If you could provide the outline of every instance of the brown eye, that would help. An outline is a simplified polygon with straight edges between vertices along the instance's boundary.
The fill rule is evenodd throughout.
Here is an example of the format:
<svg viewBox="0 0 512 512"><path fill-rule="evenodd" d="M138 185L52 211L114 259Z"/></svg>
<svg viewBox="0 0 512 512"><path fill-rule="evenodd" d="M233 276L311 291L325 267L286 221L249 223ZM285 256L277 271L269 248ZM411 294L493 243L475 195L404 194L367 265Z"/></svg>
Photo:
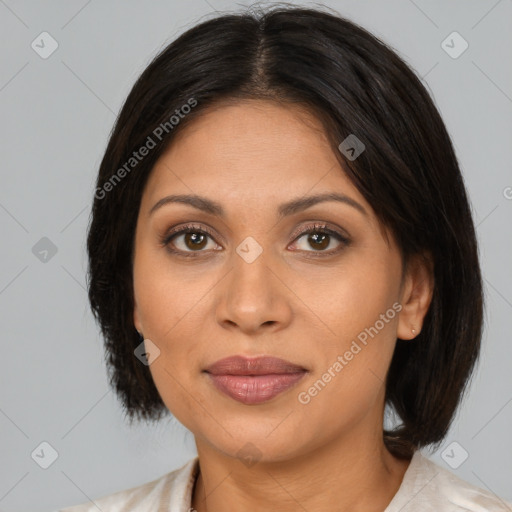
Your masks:
<svg viewBox="0 0 512 512"><path fill-rule="evenodd" d="M166 246L171 243L178 251L199 252L206 248L208 244L209 234L199 230L185 230L175 234L167 240Z"/></svg>
<svg viewBox="0 0 512 512"><path fill-rule="evenodd" d="M313 248L318 249L326 249L329 245L331 237L329 234L323 233L313 233L308 236L308 242Z"/></svg>
<svg viewBox="0 0 512 512"><path fill-rule="evenodd" d="M207 239L207 235L197 232L192 232L183 234L184 238L184 242L187 247L192 250L201 249L205 247Z"/></svg>
<svg viewBox="0 0 512 512"><path fill-rule="evenodd" d="M308 226L302 230L295 243L300 251L301 250L312 253L312 252L325 253L329 255L337 252L350 243L349 239L348 239L340 233L334 230L328 228L324 225L318 225ZM304 238L306 240L301 247L299 241ZM339 243L333 248L333 241L337 241ZM331 250L327 249L331 246Z"/></svg>
<svg viewBox="0 0 512 512"><path fill-rule="evenodd" d="M203 249L207 248L209 239L213 242L213 235L204 228L197 227L193 225L189 225L179 229L174 229L163 237L161 241L162 246L166 247L170 252L180 254L184 256L193 256L194 253L208 252ZM217 244L213 243L213 249L217 248Z"/></svg>

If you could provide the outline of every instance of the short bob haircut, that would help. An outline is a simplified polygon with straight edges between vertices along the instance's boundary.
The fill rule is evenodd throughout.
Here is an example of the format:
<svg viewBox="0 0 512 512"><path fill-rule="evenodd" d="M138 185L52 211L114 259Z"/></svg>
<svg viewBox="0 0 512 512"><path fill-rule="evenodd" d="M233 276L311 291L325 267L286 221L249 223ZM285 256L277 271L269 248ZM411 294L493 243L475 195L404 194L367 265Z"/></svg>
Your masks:
<svg viewBox="0 0 512 512"><path fill-rule="evenodd" d="M145 183L157 159L184 127L211 107L246 99L264 99L285 105L302 107L319 119L347 176L372 207L382 225L392 233L400 251L404 270L413 255L429 255L433 264L434 292L421 332L412 342L398 339L386 381L386 410L399 420L388 430L383 424L384 443L397 457L409 457L417 448L440 444L447 432L470 379L479 354L483 321L483 292L475 229L468 197L450 137L429 93L411 68L390 47L358 25L330 12L282 4L213 17L191 28L166 47L150 62L131 90L119 114L100 165L87 237L89 267L87 276L90 305L103 334L109 379L130 419L158 420L168 414L147 367L133 353L141 341L133 323L133 257L135 228ZM352 133L365 144L365 151L355 159L347 158L337 147Z"/></svg>

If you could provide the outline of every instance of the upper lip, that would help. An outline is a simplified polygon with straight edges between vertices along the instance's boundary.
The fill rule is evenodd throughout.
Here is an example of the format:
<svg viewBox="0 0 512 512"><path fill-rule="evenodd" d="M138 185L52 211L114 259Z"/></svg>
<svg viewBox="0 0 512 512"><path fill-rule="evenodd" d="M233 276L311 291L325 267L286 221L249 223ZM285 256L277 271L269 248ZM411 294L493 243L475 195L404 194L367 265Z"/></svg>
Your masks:
<svg viewBox="0 0 512 512"><path fill-rule="evenodd" d="M279 358L267 356L255 357L251 358L243 356L232 356L219 360L204 370L212 375L259 375L280 374L304 372L306 369L300 366Z"/></svg>

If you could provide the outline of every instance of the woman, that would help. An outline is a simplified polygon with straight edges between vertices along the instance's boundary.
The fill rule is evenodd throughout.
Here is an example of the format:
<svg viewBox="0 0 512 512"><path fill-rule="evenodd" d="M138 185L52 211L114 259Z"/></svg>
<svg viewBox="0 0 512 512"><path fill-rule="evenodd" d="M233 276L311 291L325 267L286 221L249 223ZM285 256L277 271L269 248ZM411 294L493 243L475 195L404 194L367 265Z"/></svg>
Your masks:
<svg viewBox="0 0 512 512"><path fill-rule="evenodd" d="M280 7L263 12L221 16L192 28L163 50L143 72L125 102L101 162L88 237L90 302L105 339L112 382L130 419L157 420L170 412L194 434L198 458L152 482L65 511L258 511L269 510L402 511L507 510L510 506L496 496L463 481L421 455L419 448L439 445L446 434L477 360L482 330L482 288L474 226L462 177L449 135L429 95L414 73L392 50L362 28L338 16L315 10ZM397 421L384 429L384 419L394 415Z"/></svg>

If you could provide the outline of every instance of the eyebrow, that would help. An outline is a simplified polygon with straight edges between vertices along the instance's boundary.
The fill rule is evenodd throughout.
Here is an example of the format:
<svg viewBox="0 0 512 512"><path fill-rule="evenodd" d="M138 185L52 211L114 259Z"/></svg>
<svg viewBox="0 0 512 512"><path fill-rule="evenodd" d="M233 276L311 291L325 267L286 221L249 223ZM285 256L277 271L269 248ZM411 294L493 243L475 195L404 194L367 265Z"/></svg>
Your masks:
<svg viewBox="0 0 512 512"><path fill-rule="evenodd" d="M282 204L278 208L278 217L281 219L312 207L317 204L329 201L334 201L346 204L356 209L364 215L369 215L362 205L348 196L338 193L323 193L321 194L298 198ZM202 196L190 194L184 195L170 195L162 198L150 209L149 215L165 205L173 203L180 203L189 205L204 212L217 216L221 218L225 218L225 212L222 206L217 202Z"/></svg>

